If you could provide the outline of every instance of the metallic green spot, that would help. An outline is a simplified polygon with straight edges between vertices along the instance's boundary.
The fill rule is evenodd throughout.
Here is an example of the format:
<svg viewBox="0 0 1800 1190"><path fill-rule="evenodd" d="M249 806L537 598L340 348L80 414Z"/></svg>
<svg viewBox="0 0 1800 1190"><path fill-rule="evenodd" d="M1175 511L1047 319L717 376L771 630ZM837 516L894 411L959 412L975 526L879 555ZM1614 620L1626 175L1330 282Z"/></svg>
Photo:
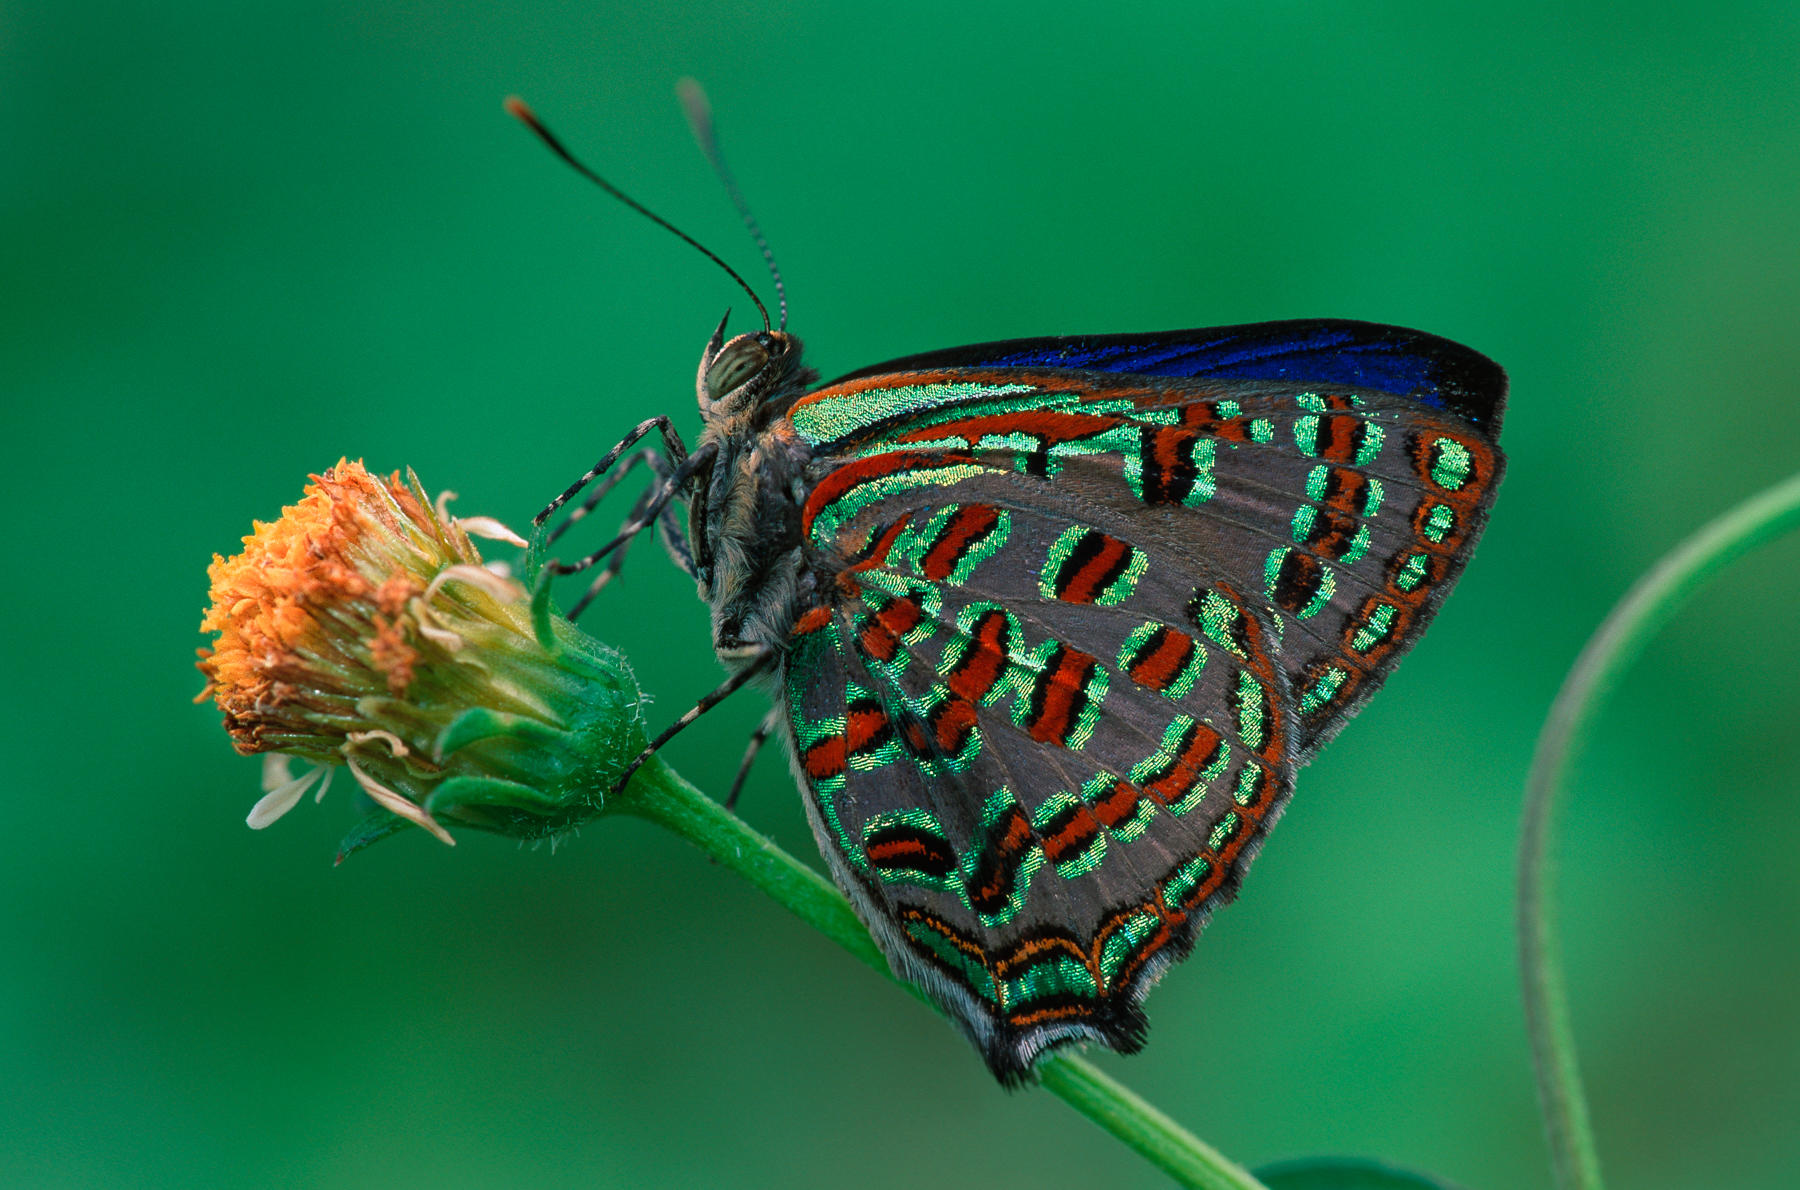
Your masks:
<svg viewBox="0 0 1800 1190"><path fill-rule="evenodd" d="M1232 419L1241 416L1243 411L1240 402L1231 399L1217 401L1214 407L1217 416L1221 419Z"/></svg>
<svg viewBox="0 0 1800 1190"><path fill-rule="evenodd" d="M1327 705L1333 700L1348 678L1350 672L1339 666L1333 665L1323 671L1302 694L1299 704L1301 715L1310 715Z"/></svg>
<svg viewBox="0 0 1800 1190"><path fill-rule="evenodd" d="M1047 450L1051 460L1058 460L1099 455L1122 455L1129 461L1138 451L1140 439L1139 427L1129 424L1121 424L1086 437L1054 443ZM1083 408L1084 415L1094 411Z"/></svg>
<svg viewBox="0 0 1800 1190"><path fill-rule="evenodd" d="M1157 410L1141 411L1132 398L1115 398L1113 399L1077 401L1075 405L1081 412L1092 415L1140 417L1145 412L1161 412Z"/></svg>
<svg viewBox="0 0 1800 1190"><path fill-rule="evenodd" d="M1234 630L1239 628L1243 613L1236 605L1215 590L1208 590L1193 614L1205 637L1240 659L1247 659L1247 654L1234 638Z"/></svg>
<svg viewBox="0 0 1800 1190"><path fill-rule="evenodd" d="M1248 671L1239 670L1233 708L1239 737L1251 751L1260 751L1266 742L1266 703L1264 688Z"/></svg>
<svg viewBox="0 0 1800 1190"><path fill-rule="evenodd" d="M1455 512L1449 505L1440 503L1432 507L1422 528L1423 535L1434 543L1441 543L1455 524Z"/></svg>
<svg viewBox="0 0 1800 1190"><path fill-rule="evenodd" d="M1372 421L1363 422L1364 432L1354 459L1355 466L1365 467L1371 464L1379 454L1385 438L1385 429Z"/></svg>
<svg viewBox="0 0 1800 1190"><path fill-rule="evenodd" d="M1197 507L1216 495L1216 477L1214 471L1216 460L1216 441L1210 438L1197 438L1188 451L1188 461L1195 473L1191 487L1180 503L1187 507ZM1133 449L1125 455L1128 483L1139 500L1145 499L1142 487L1143 462L1140 450L1134 442Z"/></svg>
<svg viewBox="0 0 1800 1190"><path fill-rule="evenodd" d="M1308 499L1315 502L1322 501L1327 491L1330 473L1332 468L1326 465L1320 464L1310 469L1305 484L1305 489Z"/></svg>
<svg viewBox="0 0 1800 1190"><path fill-rule="evenodd" d="M1259 765L1250 761L1240 771L1236 790L1233 795L1235 803L1244 807L1249 807L1258 803L1262 796L1267 772Z"/></svg>
<svg viewBox="0 0 1800 1190"><path fill-rule="evenodd" d="M983 735L978 720L970 729L959 750L953 755L949 755L934 747L930 756L910 754L915 764L930 778L939 779L968 772L978 758L983 748ZM935 684L919 700L905 699L905 703L929 734L934 716L940 707L955 700L955 696L942 684Z"/></svg>
<svg viewBox="0 0 1800 1190"><path fill-rule="evenodd" d="M1314 413L1324 413L1328 407L1325 399L1321 394L1314 392L1299 393L1295 398L1296 404L1301 408Z"/></svg>
<svg viewBox="0 0 1800 1190"><path fill-rule="evenodd" d="M1352 638L1351 646L1357 653L1365 653L1375 645L1390 637L1397 610L1393 604L1382 603L1377 605L1369 614Z"/></svg>
<svg viewBox="0 0 1800 1190"><path fill-rule="evenodd" d="M1035 452L1043 448L1043 440L1037 436L1018 432L983 435L976 444L979 448L986 450L1028 452ZM912 449L912 444L908 443L908 448Z"/></svg>
<svg viewBox="0 0 1800 1190"><path fill-rule="evenodd" d="M906 445L908 450L923 451L966 450L971 446L963 437L952 436L943 438L910 442ZM876 441L855 451L854 457L867 458L890 453L893 449L892 444L882 441Z"/></svg>
<svg viewBox="0 0 1800 1190"><path fill-rule="evenodd" d="M923 580L924 559L934 545L942 538L951 522L967 506L952 504L942 508L921 525L909 526L895 542L888 555L888 566L906 565ZM953 585L965 584L975 569L1001 549L1009 540L1012 524L1010 511L998 508L996 522L982 537L971 542L944 580ZM935 591L934 584L927 582L919 585L928 591ZM935 616L937 608L921 603Z"/></svg>
<svg viewBox="0 0 1800 1190"><path fill-rule="evenodd" d="M1385 488L1383 483L1379 478L1370 477L1368 481L1368 489L1363 514L1367 519L1375 516L1385 497Z"/></svg>
<svg viewBox="0 0 1800 1190"><path fill-rule="evenodd" d="M1099 606L1115 606L1128 598L1132 594L1147 568L1149 556L1132 546L1130 558L1125 571L1106 588L1096 602Z"/></svg>
<svg viewBox="0 0 1800 1190"><path fill-rule="evenodd" d="M1225 815L1212 829L1208 838L1208 847L1216 853L1237 835L1242 825L1242 818L1234 811Z"/></svg>
<svg viewBox="0 0 1800 1190"><path fill-rule="evenodd" d="M1205 882L1213 872L1213 864L1203 856L1197 856L1179 866L1162 887L1164 904L1172 908L1183 905L1194 890Z"/></svg>
<svg viewBox="0 0 1800 1190"><path fill-rule="evenodd" d="M1303 545L1309 541L1317 518L1317 508L1311 504L1302 504L1296 509L1291 522L1291 536L1295 543Z"/></svg>
<svg viewBox="0 0 1800 1190"><path fill-rule="evenodd" d="M1321 419L1315 415L1306 415L1295 420L1293 434L1296 446L1302 454L1310 457L1317 455L1317 438Z"/></svg>
<svg viewBox="0 0 1800 1190"><path fill-rule="evenodd" d="M1354 565L1366 555L1372 540L1371 532L1367 524L1359 524L1357 531L1339 559L1345 565Z"/></svg>
<svg viewBox="0 0 1800 1190"><path fill-rule="evenodd" d="M1451 437L1438 437L1428 448L1435 453L1430 472L1432 480L1439 487L1452 492L1459 490L1467 483L1473 468L1473 456L1463 443Z"/></svg>
<svg viewBox="0 0 1800 1190"><path fill-rule="evenodd" d="M859 572L858 578L865 591L874 590L882 596L898 598L903 597L912 599L919 604L928 622L935 620L942 608L942 595L938 585L885 569L872 569Z"/></svg>
<svg viewBox="0 0 1800 1190"><path fill-rule="evenodd" d="M1412 553L1395 574L1394 582L1396 587L1403 592L1409 593L1415 590L1425 578L1427 571L1428 555L1421 553Z"/></svg>
<svg viewBox="0 0 1800 1190"><path fill-rule="evenodd" d="M1270 418L1256 418L1251 421L1248 428L1249 436L1253 441L1265 444L1272 442L1275 434L1274 425Z"/></svg>

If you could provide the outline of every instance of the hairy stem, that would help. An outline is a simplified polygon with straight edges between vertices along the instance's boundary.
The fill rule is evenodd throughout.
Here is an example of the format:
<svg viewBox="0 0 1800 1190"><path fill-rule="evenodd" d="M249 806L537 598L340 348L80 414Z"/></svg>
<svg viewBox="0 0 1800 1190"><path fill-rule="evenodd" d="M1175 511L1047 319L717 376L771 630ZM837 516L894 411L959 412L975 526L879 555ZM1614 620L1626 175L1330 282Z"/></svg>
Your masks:
<svg viewBox="0 0 1800 1190"><path fill-rule="evenodd" d="M759 834L680 776L658 757L651 758L624 791L609 802L608 809L632 814L666 827L727 868L733 870L878 972L892 976L886 960L844 897L827 880ZM1262 1190L1262 1185L1249 1173L1176 1124L1157 1109L1083 1059L1056 1054L1038 1063L1042 1085L1185 1186L1212 1190ZM903 985L922 1000L918 989Z"/></svg>
<svg viewBox="0 0 1800 1190"><path fill-rule="evenodd" d="M1627 665L1688 596L1725 565L1800 524L1800 475L1750 499L1702 528L1645 574L1618 603L1587 644L1560 688L1538 740L1528 781L1518 863L1518 924L1523 1000L1557 1185L1567 1190L1601 1190L1602 1178L1575 1052L1561 951L1552 907L1556 876L1549 852L1567 764L1598 707Z"/></svg>

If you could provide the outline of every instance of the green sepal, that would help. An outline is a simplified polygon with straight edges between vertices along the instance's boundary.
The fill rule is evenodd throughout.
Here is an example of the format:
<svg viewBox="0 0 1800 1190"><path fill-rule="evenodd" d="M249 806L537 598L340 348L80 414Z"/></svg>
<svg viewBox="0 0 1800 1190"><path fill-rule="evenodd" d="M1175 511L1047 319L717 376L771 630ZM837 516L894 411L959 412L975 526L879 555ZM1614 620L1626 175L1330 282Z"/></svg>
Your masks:
<svg viewBox="0 0 1800 1190"><path fill-rule="evenodd" d="M564 742L565 733L527 716L478 707L463 712L444 729L435 742L434 751L440 761L469 744L500 736L508 736L525 743L556 747Z"/></svg>
<svg viewBox="0 0 1800 1190"><path fill-rule="evenodd" d="M411 825L405 820L386 810L377 808L362 818L340 843L334 862L334 866L342 863L351 855Z"/></svg>
<svg viewBox="0 0 1800 1190"><path fill-rule="evenodd" d="M509 810L522 812L538 820L564 813L567 808L560 799L532 786L498 777L456 776L448 779L435 788L425 801L426 811L436 814L442 813L453 817L461 810L476 808L504 813Z"/></svg>
<svg viewBox="0 0 1800 1190"><path fill-rule="evenodd" d="M1291 1159L1264 1166L1255 1171L1255 1176L1269 1190L1459 1190L1455 1184L1429 1175L1365 1158L1335 1157Z"/></svg>
<svg viewBox="0 0 1800 1190"><path fill-rule="evenodd" d="M521 579L524 584L535 591L541 584L545 566L548 560L547 554L551 529L548 523L534 525L521 566Z"/></svg>
<svg viewBox="0 0 1800 1190"><path fill-rule="evenodd" d="M531 605L531 617L534 635L539 646L552 655L558 652L558 641L553 622L553 610L550 593L553 574L547 569L530 569L532 564L528 561L528 572L532 586ZM534 534L532 550L535 555L537 548L538 536Z"/></svg>

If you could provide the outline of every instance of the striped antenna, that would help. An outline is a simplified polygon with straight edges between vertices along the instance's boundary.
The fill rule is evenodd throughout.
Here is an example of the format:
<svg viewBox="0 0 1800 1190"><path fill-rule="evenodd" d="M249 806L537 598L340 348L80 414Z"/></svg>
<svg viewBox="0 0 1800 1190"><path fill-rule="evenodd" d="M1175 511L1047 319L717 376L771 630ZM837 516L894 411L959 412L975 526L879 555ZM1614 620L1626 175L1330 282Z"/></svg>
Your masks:
<svg viewBox="0 0 1800 1190"><path fill-rule="evenodd" d="M731 277L749 295L761 314L765 331L771 329L768 312L754 291L741 276L720 258L696 240L621 191L576 158L518 96L510 96L503 102L507 112L526 126L549 148L580 174L632 209L669 231L699 251ZM783 306L785 326L785 301Z"/></svg>
<svg viewBox="0 0 1800 1190"><path fill-rule="evenodd" d="M784 331L788 320L788 309L783 280L771 249L724 161L713 122L710 103L700 83L693 78L685 77L678 81L678 94L695 137L724 186L728 195L764 258L776 289L779 309L779 329Z"/></svg>

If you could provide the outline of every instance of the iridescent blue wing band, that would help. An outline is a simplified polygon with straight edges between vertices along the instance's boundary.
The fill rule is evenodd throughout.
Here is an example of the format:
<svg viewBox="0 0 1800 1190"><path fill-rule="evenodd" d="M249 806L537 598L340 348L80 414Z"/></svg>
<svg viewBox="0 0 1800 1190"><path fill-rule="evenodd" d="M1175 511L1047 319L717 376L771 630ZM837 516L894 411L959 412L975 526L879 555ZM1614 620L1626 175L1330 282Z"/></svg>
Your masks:
<svg viewBox="0 0 1800 1190"><path fill-rule="evenodd" d="M1291 320L1149 333L1032 338L985 343L923 353L859 369L832 384L881 374L961 367L1045 367L1158 376L1283 381L1306 384L1343 385L1409 397L1429 407L1449 410L1470 421L1491 439L1497 438L1506 388L1504 372L1485 356L1444 338L1407 328L1352 320Z"/></svg>

